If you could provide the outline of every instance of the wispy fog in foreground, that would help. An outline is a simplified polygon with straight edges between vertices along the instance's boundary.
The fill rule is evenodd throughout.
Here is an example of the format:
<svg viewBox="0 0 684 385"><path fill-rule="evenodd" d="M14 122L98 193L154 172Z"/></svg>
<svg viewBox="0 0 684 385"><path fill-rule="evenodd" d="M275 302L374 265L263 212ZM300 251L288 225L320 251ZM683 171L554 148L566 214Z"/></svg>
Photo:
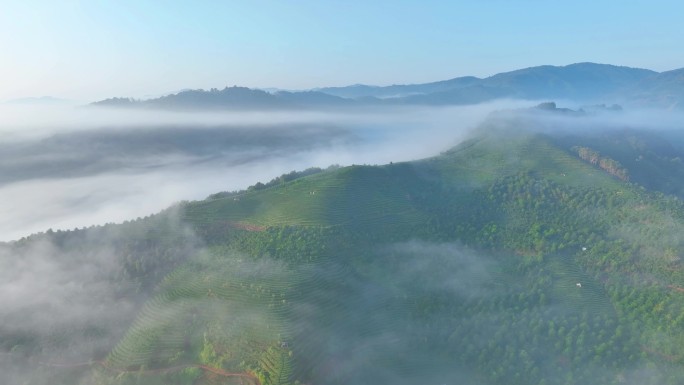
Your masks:
<svg viewBox="0 0 684 385"><path fill-rule="evenodd" d="M63 106L0 106L0 115L0 210L0 240L10 240L48 229L66 229L127 220L151 214L181 200L204 199L208 194L245 188L260 181L264 182L284 173L316 166L363 164L379 164L416 159L436 154L456 144L493 110L530 106L523 102L499 102L476 106L452 108L402 108L350 111L335 113L310 112L185 113L113 110Z"/></svg>

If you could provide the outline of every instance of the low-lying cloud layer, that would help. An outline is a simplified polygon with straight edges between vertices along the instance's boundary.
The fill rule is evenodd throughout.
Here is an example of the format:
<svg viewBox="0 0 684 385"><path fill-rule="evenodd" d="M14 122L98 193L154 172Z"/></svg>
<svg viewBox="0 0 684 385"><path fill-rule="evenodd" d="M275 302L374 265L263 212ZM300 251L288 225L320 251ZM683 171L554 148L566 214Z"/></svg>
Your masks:
<svg viewBox="0 0 684 385"><path fill-rule="evenodd" d="M202 199L211 193L241 189L260 181L264 182L289 171L335 164L378 164L415 159L436 154L456 144L493 110L523 106L521 102L504 102L471 107L445 108L413 108L348 111L344 113L300 112L188 113L112 110L65 107L1 106L0 131L5 139L0 146L0 240L6 241L49 229L68 229L130 219L156 212L179 200Z"/></svg>
<svg viewBox="0 0 684 385"><path fill-rule="evenodd" d="M211 193L241 189L260 181L265 182L281 174L310 167L326 167L332 164L381 164L415 159L434 155L455 145L494 111L530 107L535 102L501 101L495 103L449 108L417 107L348 110L335 112L238 112L183 113L148 111L104 110L63 106L0 106L0 133L4 138L0 149L0 240L11 240L50 228L65 229L126 220L154 213L179 200L202 199ZM679 113L665 111L626 111L581 117L558 114L535 114L535 121L510 119L506 113L500 115L513 129L517 125L536 125L538 129L558 131L597 130L608 128L678 128L684 120Z"/></svg>

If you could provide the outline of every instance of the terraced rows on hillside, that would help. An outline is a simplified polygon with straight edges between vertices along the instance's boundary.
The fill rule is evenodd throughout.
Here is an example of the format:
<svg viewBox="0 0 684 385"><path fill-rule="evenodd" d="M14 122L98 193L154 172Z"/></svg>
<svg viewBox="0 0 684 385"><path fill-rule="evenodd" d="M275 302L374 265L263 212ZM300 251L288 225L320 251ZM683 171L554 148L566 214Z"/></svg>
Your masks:
<svg viewBox="0 0 684 385"><path fill-rule="evenodd" d="M199 257L176 271L166 278L159 289L160 293L147 303L125 337L110 354L105 365L108 370L119 370L153 369L183 365L205 364L235 372L246 371L258 373L261 367L266 376L271 369L264 368L261 364L269 351L284 351L282 343L290 339L286 324L290 302L298 297L291 290L297 279L273 263L267 266L241 260L238 256L220 255ZM277 384L286 383L290 376L280 373L281 380L267 383Z"/></svg>

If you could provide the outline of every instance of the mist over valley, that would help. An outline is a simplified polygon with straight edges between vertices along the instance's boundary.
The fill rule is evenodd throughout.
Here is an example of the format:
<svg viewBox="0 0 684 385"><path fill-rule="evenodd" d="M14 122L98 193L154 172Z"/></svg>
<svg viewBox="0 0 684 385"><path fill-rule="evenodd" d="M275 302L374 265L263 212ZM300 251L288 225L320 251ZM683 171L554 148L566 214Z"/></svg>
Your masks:
<svg viewBox="0 0 684 385"><path fill-rule="evenodd" d="M682 4L666 0L645 4L505 2L250 2L31 1L4 4L0 17L0 246L0 385L30 385L681 385L684 373L684 79L680 55Z"/></svg>

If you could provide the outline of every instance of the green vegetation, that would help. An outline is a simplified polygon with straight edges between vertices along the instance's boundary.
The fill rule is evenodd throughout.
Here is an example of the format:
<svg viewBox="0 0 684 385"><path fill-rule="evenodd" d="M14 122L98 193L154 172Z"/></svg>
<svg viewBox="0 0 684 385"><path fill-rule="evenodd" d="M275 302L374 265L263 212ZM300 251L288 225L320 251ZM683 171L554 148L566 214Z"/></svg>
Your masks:
<svg viewBox="0 0 684 385"><path fill-rule="evenodd" d="M502 133L493 130L431 159L380 166L352 166L290 175L240 193L218 194L198 202L185 202L157 216L117 226L35 236L12 245L19 250L45 237L66 250L87 250L98 237L110 239L122 269L110 279L132 281L141 299L127 331L84 371L100 384L372 384L461 383L494 384L678 384L684 376L684 271L681 264L684 205L679 198L637 186L643 172L602 146L590 147L572 138L519 132ZM2 335L2 348L9 352L18 340ZM40 346L40 341L25 340L22 345ZM617 171L634 177L629 184Z"/></svg>

